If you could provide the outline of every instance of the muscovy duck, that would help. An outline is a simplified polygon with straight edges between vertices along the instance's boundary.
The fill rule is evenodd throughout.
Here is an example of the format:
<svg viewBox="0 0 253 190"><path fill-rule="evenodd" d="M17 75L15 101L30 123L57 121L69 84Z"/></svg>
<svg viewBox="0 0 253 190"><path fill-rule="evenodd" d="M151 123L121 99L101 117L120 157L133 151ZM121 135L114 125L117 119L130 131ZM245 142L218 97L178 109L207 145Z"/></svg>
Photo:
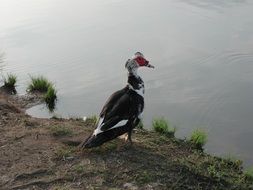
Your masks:
<svg viewBox="0 0 253 190"><path fill-rule="evenodd" d="M143 111L144 107L144 83L140 76L138 76L137 71L139 67L144 67L154 68L145 58L142 53L138 52L134 54L133 59L128 59L124 67L128 70L128 82L126 86L122 89L112 94L107 101L104 106L99 116L100 117L96 125L96 129L94 131L81 145L81 147L86 148L96 147L101 145L106 142L126 133L128 133L127 139L132 145L131 135L133 128L137 126L140 121L141 115Z"/></svg>

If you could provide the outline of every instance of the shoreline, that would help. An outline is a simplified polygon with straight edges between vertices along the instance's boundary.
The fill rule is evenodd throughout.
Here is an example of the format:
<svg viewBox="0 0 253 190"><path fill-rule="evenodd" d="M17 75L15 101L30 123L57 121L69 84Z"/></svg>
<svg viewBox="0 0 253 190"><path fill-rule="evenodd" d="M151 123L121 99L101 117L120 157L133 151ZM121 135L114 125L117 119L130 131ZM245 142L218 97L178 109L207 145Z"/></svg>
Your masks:
<svg viewBox="0 0 253 190"><path fill-rule="evenodd" d="M33 94L21 96L15 95L9 95L5 93L0 88L0 155L0 177L0 189L116 189L249 189L253 188L253 180L243 172L242 162L238 160L220 158L195 149L188 141L180 140L173 137L167 137L158 133L141 129L136 129L133 135L133 139L134 143L132 147L128 146L122 139L116 139L105 144L98 148L81 150L78 148L78 144L88 136L94 129L94 118L88 118L85 122L81 119L65 119L56 117L49 119L34 118L26 114L24 110L41 102L42 96L37 94Z"/></svg>

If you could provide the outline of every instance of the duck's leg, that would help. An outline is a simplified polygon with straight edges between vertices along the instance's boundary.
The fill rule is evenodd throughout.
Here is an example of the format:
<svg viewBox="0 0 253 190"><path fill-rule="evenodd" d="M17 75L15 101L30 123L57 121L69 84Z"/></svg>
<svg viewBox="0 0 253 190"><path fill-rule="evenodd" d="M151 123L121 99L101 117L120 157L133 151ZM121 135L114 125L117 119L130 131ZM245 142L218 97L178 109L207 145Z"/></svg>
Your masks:
<svg viewBox="0 0 253 190"><path fill-rule="evenodd" d="M129 142L132 146L132 138L131 140L132 133L132 129L130 130L126 133L124 138L126 143L128 143Z"/></svg>
<svg viewBox="0 0 253 190"><path fill-rule="evenodd" d="M130 128L129 131L128 131L126 136L125 137L125 141L130 143L131 146L133 143L131 136L132 138L132 132L133 128L137 126L139 124L140 120L139 118L136 118L133 123L132 123Z"/></svg>
<svg viewBox="0 0 253 190"><path fill-rule="evenodd" d="M130 144L131 146L133 144L131 136L132 136L132 128L129 132L128 130L127 139L127 140Z"/></svg>

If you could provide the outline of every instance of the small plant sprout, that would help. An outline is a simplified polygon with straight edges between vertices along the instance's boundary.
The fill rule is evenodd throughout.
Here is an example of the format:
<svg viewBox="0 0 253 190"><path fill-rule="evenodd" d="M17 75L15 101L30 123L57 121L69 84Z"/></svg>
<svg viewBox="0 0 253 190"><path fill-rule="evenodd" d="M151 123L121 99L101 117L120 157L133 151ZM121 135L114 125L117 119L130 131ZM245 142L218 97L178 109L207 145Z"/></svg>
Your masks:
<svg viewBox="0 0 253 190"><path fill-rule="evenodd" d="M171 126L167 120L166 120L162 117L160 118L154 119L152 123L153 129L157 132L161 134L164 134L170 136L174 136L175 132L176 132L176 128Z"/></svg>
<svg viewBox="0 0 253 190"><path fill-rule="evenodd" d="M202 149L204 148L202 147L206 144L207 140L207 133L202 129L195 129L192 133L190 139L190 141L197 147L195 148Z"/></svg>
<svg viewBox="0 0 253 190"><path fill-rule="evenodd" d="M8 74L7 77L4 77L4 86L8 88L15 88L15 85L17 81L17 76L13 74Z"/></svg>

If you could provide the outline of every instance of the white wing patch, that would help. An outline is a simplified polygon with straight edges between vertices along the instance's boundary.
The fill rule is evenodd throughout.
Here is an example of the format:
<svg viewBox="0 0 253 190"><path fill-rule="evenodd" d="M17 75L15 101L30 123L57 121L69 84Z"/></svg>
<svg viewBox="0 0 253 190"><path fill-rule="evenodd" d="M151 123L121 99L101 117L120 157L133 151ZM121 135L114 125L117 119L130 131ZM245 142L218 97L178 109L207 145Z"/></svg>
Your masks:
<svg viewBox="0 0 253 190"><path fill-rule="evenodd" d="M104 119L105 118L100 118L98 123L97 127L94 132L93 135L95 135L95 136L103 132L105 132L101 130L101 127L105 124L102 124ZM108 130L114 129L115 128L120 127L124 125L129 121L127 120L122 120L120 121L115 125L109 129Z"/></svg>
<svg viewBox="0 0 253 190"><path fill-rule="evenodd" d="M108 130L115 128L120 127L124 125L129 121L127 120L122 120L120 121L115 125Z"/></svg>
<svg viewBox="0 0 253 190"><path fill-rule="evenodd" d="M99 120L97 127L94 131L93 135L95 135L95 136L103 131L100 130L102 129L100 128L104 125L102 124L104 119L102 116Z"/></svg>

